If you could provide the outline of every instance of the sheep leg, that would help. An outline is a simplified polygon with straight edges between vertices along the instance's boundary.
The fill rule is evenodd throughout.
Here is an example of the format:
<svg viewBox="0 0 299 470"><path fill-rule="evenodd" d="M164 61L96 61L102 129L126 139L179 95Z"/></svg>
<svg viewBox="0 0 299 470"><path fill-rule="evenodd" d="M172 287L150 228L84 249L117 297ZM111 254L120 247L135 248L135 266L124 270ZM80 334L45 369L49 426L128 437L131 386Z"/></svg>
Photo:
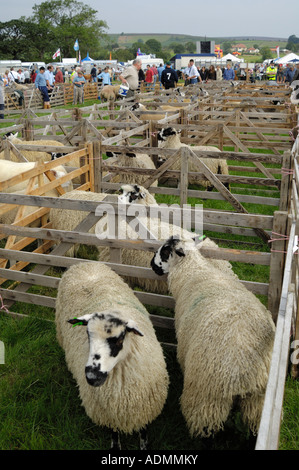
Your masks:
<svg viewBox="0 0 299 470"><path fill-rule="evenodd" d="M120 440L119 433L115 431L112 431L111 436L111 449L116 450L121 450L121 445Z"/></svg>
<svg viewBox="0 0 299 470"><path fill-rule="evenodd" d="M148 441L147 428L144 428L139 431L140 441L140 450L147 450L148 448Z"/></svg>
<svg viewBox="0 0 299 470"><path fill-rule="evenodd" d="M257 433L262 413L264 401L264 394L260 393L254 393L251 395L249 395L244 398L240 400L240 405L243 421L248 425L250 429L253 433Z"/></svg>

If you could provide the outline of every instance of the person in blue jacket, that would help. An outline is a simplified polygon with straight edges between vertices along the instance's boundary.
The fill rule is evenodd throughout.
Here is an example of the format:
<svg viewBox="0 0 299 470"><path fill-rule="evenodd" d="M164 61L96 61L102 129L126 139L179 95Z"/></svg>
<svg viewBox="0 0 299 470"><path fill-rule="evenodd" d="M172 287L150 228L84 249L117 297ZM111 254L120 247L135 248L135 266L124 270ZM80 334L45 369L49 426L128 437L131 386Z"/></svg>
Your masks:
<svg viewBox="0 0 299 470"><path fill-rule="evenodd" d="M224 71L223 76L223 80L234 80L235 78L235 73L233 69L232 69L230 64L227 64L227 66Z"/></svg>

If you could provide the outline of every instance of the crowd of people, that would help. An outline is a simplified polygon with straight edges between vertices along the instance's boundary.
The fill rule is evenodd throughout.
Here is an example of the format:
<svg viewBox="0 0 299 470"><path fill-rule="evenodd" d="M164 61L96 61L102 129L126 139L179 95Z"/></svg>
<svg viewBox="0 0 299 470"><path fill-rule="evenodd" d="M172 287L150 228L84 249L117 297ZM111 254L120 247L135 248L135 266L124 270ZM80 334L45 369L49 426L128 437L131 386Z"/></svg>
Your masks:
<svg viewBox="0 0 299 470"><path fill-rule="evenodd" d="M179 79L183 78L185 86L192 84L210 81L231 80L249 80L253 83L257 80L267 80L271 83L290 84L295 80L299 80L299 64L276 65L273 60L268 64L256 64L251 70L237 64L228 63L224 66L216 65L204 66L196 66L193 59L190 60L187 67L181 70L175 70L170 61L165 64L153 65L147 65L146 70L142 70L142 61L137 57L131 65L123 71L106 66L102 69L93 64L90 71L90 80L102 86L111 85L114 80L119 80L124 84L129 85L128 97L133 96L135 92L140 89L141 83L145 83L148 91L154 90L157 82L161 88L167 89L176 87ZM40 90L44 103L44 108L50 108L50 97L55 87L63 83L73 83L74 97L73 104L84 103L84 86L87 80L84 76L85 72L83 67L74 66L69 69L58 65L54 68L50 63L47 67L32 67L31 71L25 68L11 69L0 75L0 87L10 86L14 82L20 84L34 84L36 88ZM0 106L0 119L2 115L4 101Z"/></svg>

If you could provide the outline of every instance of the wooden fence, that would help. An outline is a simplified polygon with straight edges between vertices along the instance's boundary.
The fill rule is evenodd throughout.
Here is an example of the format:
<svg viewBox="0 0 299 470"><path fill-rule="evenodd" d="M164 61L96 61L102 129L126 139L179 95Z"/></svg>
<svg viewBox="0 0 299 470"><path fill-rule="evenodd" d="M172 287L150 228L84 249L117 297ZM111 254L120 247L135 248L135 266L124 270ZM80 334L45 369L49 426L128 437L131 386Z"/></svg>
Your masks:
<svg viewBox="0 0 299 470"><path fill-rule="evenodd" d="M79 201L41 196L47 190L22 196L6 193L7 181L0 189L0 215L3 208L26 205L41 207L48 212L51 207L86 211L87 217L71 232L54 230L49 223L34 227L29 226L28 221L0 225L2 239L22 236L45 247L26 246L22 251L11 244L0 249L2 264L0 268L1 286L0 293L8 310L17 301L55 308L55 297L28 292L32 286L44 286L57 290L59 279L48 274L49 267L67 267L87 260L63 256L75 243L110 247L110 261L108 265L120 275L164 281L148 267L127 266L121 263L121 248L129 248L154 252L161 243L154 240L100 240L88 231L98 220L95 210L108 202L118 215L118 208L108 194L121 184L109 182L109 175L133 172L147 176L146 186L152 194L170 194L178 196L182 208L188 197L197 197L224 200L230 203L231 210L203 210L203 230L218 233L257 236L271 245L271 250L252 251L229 248L206 249L202 251L206 257L269 266L270 274L268 283L241 281L251 292L268 296L269 308L277 325L274 352L263 414L256 449L277 448L287 361L289 352L290 324L294 340L299 338L298 317L298 256L292 253L299 227L298 218L298 139L290 152L291 138L289 134L295 123L294 108L275 111L275 120L271 112L235 109L228 111L220 111L208 103L206 109L182 102L182 110L171 115L165 122L181 131L181 141L198 145L216 145L222 152L201 151L189 149L174 150L157 148L157 133L166 123L145 122L126 108L119 110L104 110L100 104L84 110L76 116L48 113L43 120L27 110L18 126L31 138L43 140L52 137L66 146L57 148L57 152L63 149L72 153L59 159L58 164L64 164L76 155L88 160L59 181L64 182L79 172L88 176L79 188L107 192L106 198L102 203ZM116 168L101 159L105 152L116 150L122 152L148 153L154 160L157 155L168 157L165 163L155 171L129 168ZM170 296L135 290L135 294L144 304L174 308L174 299ZM230 175L214 175L203 162L209 157L229 159L237 164L230 164ZM218 191L192 190L187 187L189 174L208 179ZM247 212L243 205L246 201L259 205L273 205L277 209L273 216ZM237 188L227 190L223 183L256 186L263 190L263 195L240 194ZM151 315L153 325L174 329L174 319ZM151 187L152 181L170 178L176 182L176 187ZM29 178L51 170L55 161L29 174ZM180 171L169 170L175 159L181 159ZM190 161L197 163L197 171L192 174L187 170ZM198 214L195 208L190 211L193 227ZM244 168L252 170L253 176L241 175ZM158 98L168 102L170 98L163 93ZM25 146L15 146L20 153ZM276 168L269 168L268 163L275 163ZM293 366L293 377L298 373ZM10 310L11 315L21 316ZM253 149L263 150L257 154ZM232 147L232 152L225 148Z"/></svg>

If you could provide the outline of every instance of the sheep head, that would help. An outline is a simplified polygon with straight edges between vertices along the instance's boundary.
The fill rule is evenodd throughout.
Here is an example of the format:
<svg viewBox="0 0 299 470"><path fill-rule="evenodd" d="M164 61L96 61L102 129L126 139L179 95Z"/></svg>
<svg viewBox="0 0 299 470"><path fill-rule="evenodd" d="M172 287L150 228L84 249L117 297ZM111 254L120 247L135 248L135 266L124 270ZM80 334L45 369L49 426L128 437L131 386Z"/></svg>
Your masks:
<svg viewBox="0 0 299 470"><path fill-rule="evenodd" d="M161 276L169 272L171 265L179 259L186 256L187 251L191 249L195 249L195 239L183 240L178 236L172 236L161 246L155 254L151 261L151 266L153 270L157 275Z"/></svg>
<svg viewBox="0 0 299 470"><path fill-rule="evenodd" d="M127 338L127 333L133 333L136 335L143 336L143 334L133 320L124 321L121 317L121 312L105 310L107 311L96 312L68 320L68 322L74 326L86 326L89 342L89 354L85 369L85 376L88 384L94 387L98 387L104 384L109 374L118 363L126 357L130 350L130 342Z"/></svg>
<svg viewBox="0 0 299 470"><path fill-rule="evenodd" d="M166 142L164 141L168 140L166 139L173 135L177 135L180 134L180 131L178 131L174 128L173 127L169 127L167 128L162 128L160 132L158 132L157 136L158 140Z"/></svg>
<svg viewBox="0 0 299 470"><path fill-rule="evenodd" d="M141 186L136 184L135 185L125 184L127 185L122 185L120 189L119 190L120 194L119 199L120 202L125 204L138 203L145 199L147 190Z"/></svg>

